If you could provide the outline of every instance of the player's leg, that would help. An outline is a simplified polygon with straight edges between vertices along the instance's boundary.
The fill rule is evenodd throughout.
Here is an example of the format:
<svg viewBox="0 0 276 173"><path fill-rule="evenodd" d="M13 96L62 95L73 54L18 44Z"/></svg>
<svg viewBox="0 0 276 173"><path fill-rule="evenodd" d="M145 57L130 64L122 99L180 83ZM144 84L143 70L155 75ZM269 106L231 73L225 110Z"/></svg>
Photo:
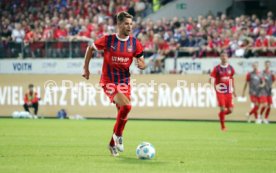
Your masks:
<svg viewBox="0 0 276 173"><path fill-rule="evenodd" d="M252 114L253 114L255 118L256 123L258 119L258 115L259 103L258 98L255 96L250 96L251 101L254 105L250 112L249 113L249 119Z"/></svg>
<svg viewBox="0 0 276 173"><path fill-rule="evenodd" d="M270 114L271 106L272 105L268 104L266 109L264 121L265 124L269 124L269 123L268 119Z"/></svg>
<svg viewBox="0 0 276 173"><path fill-rule="evenodd" d="M225 115L228 115L232 113L233 111L233 105L234 107L233 102L232 94L228 94L226 97L225 104L226 108L225 109Z"/></svg>
<svg viewBox="0 0 276 173"><path fill-rule="evenodd" d="M271 108L272 102L272 98L273 97L269 96L267 98L267 108L266 109L264 123L267 124L270 122L268 120Z"/></svg>
<svg viewBox="0 0 276 173"><path fill-rule="evenodd" d="M260 105L260 109L261 107L260 112L260 116L263 117L263 114L267 107L267 105Z"/></svg>
<svg viewBox="0 0 276 173"><path fill-rule="evenodd" d="M259 118L263 118L263 114L267 107L267 97L265 96L260 96L259 99L259 105L260 111Z"/></svg>
<svg viewBox="0 0 276 173"><path fill-rule="evenodd" d="M33 105L32 105L34 109L34 114L37 115L38 111L38 101L37 103L33 103Z"/></svg>
<svg viewBox="0 0 276 173"><path fill-rule="evenodd" d="M114 134L118 127L117 128L118 124L117 122L119 122L117 120L118 116L117 116L115 125L114 125L113 129L113 133ZM112 136L110 142L110 146L115 146L115 141L114 143L113 135ZM115 103L116 104L117 114L118 115L120 110L120 106L119 105Z"/></svg>
<svg viewBox="0 0 276 173"><path fill-rule="evenodd" d="M221 130L224 131L226 130L225 123L225 107L224 106L220 106L219 118L220 120Z"/></svg>
<svg viewBox="0 0 276 173"><path fill-rule="evenodd" d="M118 115L120 108L120 106L118 104L114 104L116 105L117 113ZM115 133L115 129L117 129L117 124L116 122L113 129L113 133ZM110 143L111 145L112 143L112 147L114 145L114 141L112 137Z"/></svg>
<svg viewBox="0 0 276 173"><path fill-rule="evenodd" d="M221 128L221 130L224 130L225 128L225 123L224 125L225 117L225 100L223 94L221 94L217 93L217 97L219 108L220 106L220 111L218 115L219 117Z"/></svg>
<svg viewBox="0 0 276 173"><path fill-rule="evenodd" d="M116 121L114 128L113 140L114 140L116 148L120 151L122 152L124 150L123 141L122 142L123 138L122 137L124 129L128 119L128 113L129 113L131 109L130 100L125 94L119 92L115 95L114 100L114 101L120 108L118 112L118 113Z"/></svg>
<svg viewBox="0 0 276 173"><path fill-rule="evenodd" d="M263 115L263 114L267 108L267 103L263 102L260 102L260 106L259 104L260 110L260 114L258 116L258 121L262 121L262 118L264 120L265 119Z"/></svg>
<svg viewBox="0 0 276 173"><path fill-rule="evenodd" d="M116 85L111 83L109 83L104 86L103 85L103 89L105 93L109 98L111 102L116 104L117 112L119 112L120 106L114 102L114 96L118 93ZM112 134L110 142L108 146L109 151L110 151L112 156L117 157L115 156L119 156L119 154L115 145L115 141L113 139L113 135L114 134ZM115 129L117 129L117 120L113 128L113 133L115 132Z"/></svg>
<svg viewBox="0 0 276 173"><path fill-rule="evenodd" d="M24 103L24 106L23 104L24 109L26 112L30 112L29 109L29 108L28 104Z"/></svg>
<svg viewBox="0 0 276 173"><path fill-rule="evenodd" d="M217 93L217 97L219 108L220 106L220 111L218 115L219 117L221 128L222 131L226 130L225 123L225 99L226 99L224 94Z"/></svg>

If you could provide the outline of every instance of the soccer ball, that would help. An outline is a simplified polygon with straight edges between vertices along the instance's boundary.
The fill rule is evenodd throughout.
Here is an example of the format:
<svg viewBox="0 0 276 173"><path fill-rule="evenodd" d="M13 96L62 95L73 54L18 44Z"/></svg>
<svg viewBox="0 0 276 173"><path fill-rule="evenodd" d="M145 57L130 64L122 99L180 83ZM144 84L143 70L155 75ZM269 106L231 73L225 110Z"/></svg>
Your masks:
<svg viewBox="0 0 276 173"><path fill-rule="evenodd" d="M156 151L155 153L155 149L151 143L147 142L142 142L144 143L139 144L137 148L136 149L136 156L140 159L150 159L154 158Z"/></svg>

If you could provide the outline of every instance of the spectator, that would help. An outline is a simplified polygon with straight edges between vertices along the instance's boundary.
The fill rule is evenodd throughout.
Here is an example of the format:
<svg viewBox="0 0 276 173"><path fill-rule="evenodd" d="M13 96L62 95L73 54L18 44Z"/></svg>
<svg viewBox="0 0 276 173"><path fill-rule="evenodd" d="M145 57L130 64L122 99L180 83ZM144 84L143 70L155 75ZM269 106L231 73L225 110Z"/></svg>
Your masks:
<svg viewBox="0 0 276 173"><path fill-rule="evenodd" d="M269 56L276 56L276 37L270 37L269 41L268 52Z"/></svg>
<svg viewBox="0 0 276 173"><path fill-rule="evenodd" d="M25 32L22 28L20 23L15 23L14 28L12 31L12 36L11 34L12 40L13 41L15 42L10 44L12 45L9 45L13 48L11 49L12 55L13 57L17 57L22 58L23 42L25 36Z"/></svg>
<svg viewBox="0 0 276 173"><path fill-rule="evenodd" d="M256 56L266 56L267 54L267 49L269 45L269 42L267 38L266 37L266 33L264 29L263 28L260 32L260 36L256 39L255 44L253 50L253 54Z"/></svg>
<svg viewBox="0 0 276 173"><path fill-rule="evenodd" d="M12 31L12 35L10 36L12 36L12 40L19 44L21 44L23 42L25 35L25 33L24 28L23 30L20 23L15 23L15 27Z"/></svg>
<svg viewBox="0 0 276 173"><path fill-rule="evenodd" d="M66 119L67 117L67 113L65 109L60 109L62 110L58 111L57 116L58 119Z"/></svg>
<svg viewBox="0 0 276 173"><path fill-rule="evenodd" d="M68 56L69 42L70 40L76 56L80 56L79 50L75 51L75 49L82 49L80 45L71 42L87 41L91 41L91 35L101 36L103 34L113 33L115 30L114 25L113 15L116 11L127 10L134 15L136 20L133 24L133 36L138 37L141 33L146 32L145 43L152 51L153 35L158 34L168 42L177 41L183 51L178 56L192 56L196 57L209 56L217 56L221 50L229 50L232 56L236 56L238 52L246 49L247 53L253 51L254 54L250 54L242 53L242 57L254 55L270 56L271 49L266 42L264 47L261 37L268 39L276 35L276 25L273 12L268 12L263 18L259 18L254 14L251 16L242 15L232 19L222 13L219 17L214 17L210 12L210 16L198 16L195 21L192 17L182 18L175 17L171 19L164 18L156 21L148 20L141 20L152 11L151 7L157 10L164 1L147 1L143 0L135 1L118 0L104 1L89 0L79 1L56 0L54 1L22 1L18 5L19 1L7 1L1 4L0 16L0 42L1 54L11 57L17 57L25 49L25 55L33 57L41 56L60 57ZM27 50L39 50L35 54ZM22 47L23 39L28 46ZM41 45L35 45L33 49L30 49L32 43ZM34 30L30 31L29 26L34 26ZM184 32L186 34L185 39L181 39ZM144 53L150 57L152 53ZM48 51L43 51L46 46ZM236 34L238 38L232 38ZM39 44L41 41L46 43ZM8 43L12 40L14 42ZM60 43L53 43L56 41Z"/></svg>

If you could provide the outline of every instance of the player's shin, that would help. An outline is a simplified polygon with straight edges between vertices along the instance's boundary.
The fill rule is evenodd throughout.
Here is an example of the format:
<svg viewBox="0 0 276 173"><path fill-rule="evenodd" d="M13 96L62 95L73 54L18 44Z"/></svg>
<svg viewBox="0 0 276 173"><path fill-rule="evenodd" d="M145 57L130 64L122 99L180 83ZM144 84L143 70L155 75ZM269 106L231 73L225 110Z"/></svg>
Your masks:
<svg viewBox="0 0 276 173"><path fill-rule="evenodd" d="M270 113L270 109L272 108L268 107L266 110L265 115L265 119L268 119Z"/></svg>
<svg viewBox="0 0 276 173"><path fill-rule="evenodd" d="M264 106L261 108L260 115L263 116L263 114L266 108L266 106Z"/></svg>
<svg viewBox="0 0 276 173"><path fill-rule="evenodd" d="M117 119L117 123L116 121L117 126L115 130L115 134L118 136L122 136L124 128L126 124L128 119L127 120L128 113L129 113L131 109L131 105L123 105L125 106L121 106L119 111L118 114Z"/></svg>
<svg viewBox="0 0 276 173"><path fill-rule="evenodd" d="M222 130L226 129L225 128L225 111L220 111L219 116L221 127Z"/></svg>

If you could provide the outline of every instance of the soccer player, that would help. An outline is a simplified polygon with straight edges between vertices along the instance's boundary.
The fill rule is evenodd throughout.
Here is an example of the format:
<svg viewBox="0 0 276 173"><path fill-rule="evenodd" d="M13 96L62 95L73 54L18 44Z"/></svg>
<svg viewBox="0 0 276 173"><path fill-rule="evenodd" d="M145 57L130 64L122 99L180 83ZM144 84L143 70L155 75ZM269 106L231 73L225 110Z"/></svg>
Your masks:
<svg viewBox="0 0 276 173"><path fill-rule="evenodd" d="M226 131L225 120L225 116L232 113L233 109L233 102L232 95L236 96L235 91L234 80L233 75L234 77L235 72L234 68L230 65L228 63L228 56L227 52L223 51L220 55L220 58L221 62L219 65L215 66L211 73L211 77L210 82L214 85L217 97L219 107L220 107L219 117L222 131Z"/></svg>
<svg viewBox="0 0 276 173"><path fill-rule="evenodd" d="M28 89L29 90L25 93L24 100L24 104L23 106L25 111L30 112L29 109L30 107L34 108L34 118L37 118L37 115L39 104L38 105L39 100L38 95L36 91L34 91L34 86L33 84L29 84Z"/></svg>
<svg viewBox="0 0 276 173"><path fill-rule="evenodd" d="M122 152L124 151L123 140L123 131L128 119L128 114L131 109L130 97L131 91L130 80L130 76L129 67L134 59L138 68L142 70L146 68L143 55L143 49L141 43L135 38L130 35L132 28L132 16L126 12L121 12L116 15L117 23L117 29L118 29L116 34L106 35L97 40L87 47L85 55L85 60L83 70L83 77L88 80L90 75L89 68L89 63L93 53L93 51L102 50L104 51L104 60L100 82L101 85L105 93L109 98L111 102L115 103L118 111L116 122L114 126L113 133L108 147L111 153L115 157L119 155L118 151Z"/></svg>
<svg viewBox="0 0 276 173"><path fill-rule="evenodd" d="M258 63L256 62L252 64L253 71L248 73L246 76L246 81L243 90L242 96L245 97L245 92L248 85L249 85L249 91L250 99L251 101L254 105L250 112L248 114L248 122L250 122L250 117L253 113L254 115L256 124L260 124L261 122L260 118L258 116L258 111L260 104L260 88L262 87L263 83L262 77L260 72L258 69Z"/></svg>
<svg viewBox="0 0 276 173"><path fill-rule="evenodd" d="M265 104L261 107L260 116L263 117L263 113L265 112L265 118L264 116L263 121L266 125L267 124L269 123L268 118L269 116L272 103L272 87L274 80L275 82L275 77L273 73L270 71L270 67L271 63L270 61L266 61L265 64L265 69L262 74L262 76L264 80L264 85L263 89L262 87L260 92L263 93L263 96L260 97L260 101L264 103Z"/></svg>

